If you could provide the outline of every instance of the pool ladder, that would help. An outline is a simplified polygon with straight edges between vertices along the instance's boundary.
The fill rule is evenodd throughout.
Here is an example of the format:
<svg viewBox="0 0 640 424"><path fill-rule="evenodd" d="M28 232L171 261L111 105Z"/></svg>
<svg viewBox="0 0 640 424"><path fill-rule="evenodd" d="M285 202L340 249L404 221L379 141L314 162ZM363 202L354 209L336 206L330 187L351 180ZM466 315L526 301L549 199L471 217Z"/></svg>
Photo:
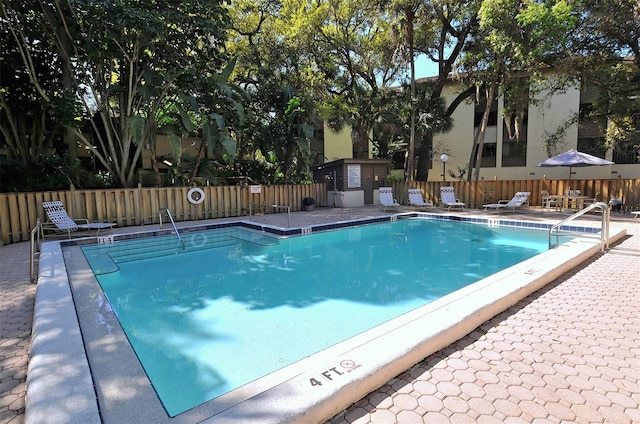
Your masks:
<svg viewBox="0 0 640 424"><path fill-rule="evenodd" d="M162 212L165 211L175 231L175 233L180 243L183 250L185 249L185 244L180 235L170 211L168 208L163 208L165 209L160 209L159 214L159 220L160 228L162 228Z"/></svg>
<svg viewBox="0 0 640 424"><path fill-rule="evenodd" d="M559 244L560 231L563 225L587 213L596 209L600 209L602 211L602 215L600 237L600 252L604 252L609 246L610 209L607 203L601 202L597 202L577 212L552 226L549 230L549 249L558 246ZM554 232L555 230L555 243L553 240Z"/></svg>

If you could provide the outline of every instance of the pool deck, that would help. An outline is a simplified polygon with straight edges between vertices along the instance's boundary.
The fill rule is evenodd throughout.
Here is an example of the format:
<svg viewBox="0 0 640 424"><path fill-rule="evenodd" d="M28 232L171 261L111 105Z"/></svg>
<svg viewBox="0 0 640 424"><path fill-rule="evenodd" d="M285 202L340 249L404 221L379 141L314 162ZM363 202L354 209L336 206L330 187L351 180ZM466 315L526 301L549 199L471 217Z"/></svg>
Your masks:
<svg viewBox="0 0 640 424"><path fill-rule="evenodd" d="M612 214L612 224L625 227L628 235L605 253L599 253L444 349L428 357L331 419L329 423L407 423L526 422L627 423L640 422L640 260L640 220L628 215ZM24 422L27 365L36 285L29 283L29 242L0 247L0 424ZM318 208L313 211L291 213L291 226L295 227L384 215L378 206L346 209ZM524 212L500 214L502 219L521 219L557 222L565 216L532 208ZM287 227L286 213L253 217L256 223ZM156 224L140 227L119 228L118 232L158 229ZM466 211L455 214L494 216L496 212ZM588 216L586 220L598 220L598 216Z"/></svg>

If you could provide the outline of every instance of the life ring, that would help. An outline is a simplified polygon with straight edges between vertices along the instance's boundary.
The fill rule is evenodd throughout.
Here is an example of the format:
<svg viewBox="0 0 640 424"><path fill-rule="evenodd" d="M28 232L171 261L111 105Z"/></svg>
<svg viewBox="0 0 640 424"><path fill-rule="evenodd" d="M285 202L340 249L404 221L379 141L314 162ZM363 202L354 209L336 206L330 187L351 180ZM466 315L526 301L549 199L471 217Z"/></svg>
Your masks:
<svg viewBox="0 0 640 424"><path fill-rule="evenodd" d="M197 187L194 187L189 190L187 194L187 198L189 202L195 205L197 205L203 202L205 197L205 194L203 190ZM196 192L198 195L197 197L193 197Z"/></svg>

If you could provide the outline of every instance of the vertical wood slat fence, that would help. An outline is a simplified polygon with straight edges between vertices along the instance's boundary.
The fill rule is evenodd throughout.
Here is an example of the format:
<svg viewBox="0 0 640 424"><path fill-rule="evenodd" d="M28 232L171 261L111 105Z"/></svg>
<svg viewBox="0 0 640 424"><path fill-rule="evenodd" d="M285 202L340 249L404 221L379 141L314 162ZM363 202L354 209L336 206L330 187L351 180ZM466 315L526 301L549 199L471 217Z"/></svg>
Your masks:
<svg viewBox="0 0 640 424"><path fill-rule="evenodd" d="M604 180L550 180L546 179L538 180L493 180L474 182L432 182L396 182L388 184L393 188L394 197L401 204L408 205L408 188L417 188L421 190L425 199L435 204L439 202L441 186L453 186L457 197L471 208L481 208L483 204L496 203L500 200L510 200L516 192L524 191L532 193L528 204L538 206L542 204L542 190L546 190L551 194L562 194L567 190L580 190L582 195L593 197L597 196L597 200L606 202L614 198L623 200L622 212L626 212L640 210L640 179L623 179L619 178Z"/></svg>
<svg viewBox="0 0 640 424"><path fill-rule="evenodd" d="M302 200L306 197L314 198L318 207L327 206L327 189L324 183L304 185L289 185L261 186L261 193L251 193L250 186L221 186L201 187L205 193L205 200L198 207L187 201L188 187L141 188L96 190L81 190L23 193L0 193L0 233L2 244L6 244L29 240L31 229L35 226L37 218L46 223L42 201L61 200L72 218L87 218L91 222L115 222L120 227L159 223L158 211L168 207L177 221L243 216L248 214L249 203L288 205L293 212L303 210ZM640 179L618 179L604 180L492 180L476 182L398 182L390 183L397 201L402 204L408 204L408 188L420 188L425 199L438 204L441 186L453 186L457 196L471 208L479 208L484 204L512 198L517 191L531 191L530 205L541 206L541 191L546 190L551 194L562 194L567 189L580 190L585 196L594 196L598 193L598 200L606 202L613 198L622 199L624 212L640 210ZM259 206L254 209L255 213L273 213L279 211L271 207Z"/></svg>
<svg viewBox="0 0 640 424"><path fill-rule="evenodd" d="M46 222L47 218L42 207L42 202L61 200L71 218L87 219L91 222L114 222L120 227L154 224L159 223L159 210L166 208L170 210L175 221L181 221L228 217L238 217L248 214L249 203L258 203L290 206L292 211L304 210L302 200L307 197L313 197L317 206L326 206L327 201L326 183L315 184L260 186L260 193L252 193L250 186L214 186L200 187L205 193L204 201L198 205L191 204L187 199L188 187L173 187L151 188L145 187L122 189L57 191L20 193L0 193L0 227L1 245L30 240L31 231L39 218L41 222ZM254 208L254 213L269 213L280 212L274 208L264 207Z"/></svg>

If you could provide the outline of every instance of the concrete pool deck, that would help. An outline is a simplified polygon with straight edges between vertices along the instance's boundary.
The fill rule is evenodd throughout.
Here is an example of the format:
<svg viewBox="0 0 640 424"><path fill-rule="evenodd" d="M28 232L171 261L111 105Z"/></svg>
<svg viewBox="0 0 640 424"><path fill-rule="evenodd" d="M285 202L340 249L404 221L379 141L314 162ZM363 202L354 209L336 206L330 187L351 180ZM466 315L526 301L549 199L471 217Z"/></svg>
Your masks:
<svg viewBox="0 0 640 424"><path fill-rule="evenodd" d="M537 418L550 422L634 422L639 421L638 408L640 393L640 358L637 313L640 296L640 221L614 214L612 223L625 226L629 235L606 254L599 254L484 324L460 340L427 358L335 417L329 422L463 422L492 420L502 422L511 417L528 423ZM28 242L1 247L0 254L2 268L0 308L2 339L0 343L0 423L23 423L25 373L35 286L28 283ZM378 208L333 209L319 208L312 212L292 213L292 227L383 215ZM522 214L502 214L500 218L559 221L563 216L532 210ZM255 216L255 221L271 225L286 226L286 214ZM119 233L158 228L150 225L137 228L118 229ZM476 211L467 211L460 214L486 216Z"/></svg>

